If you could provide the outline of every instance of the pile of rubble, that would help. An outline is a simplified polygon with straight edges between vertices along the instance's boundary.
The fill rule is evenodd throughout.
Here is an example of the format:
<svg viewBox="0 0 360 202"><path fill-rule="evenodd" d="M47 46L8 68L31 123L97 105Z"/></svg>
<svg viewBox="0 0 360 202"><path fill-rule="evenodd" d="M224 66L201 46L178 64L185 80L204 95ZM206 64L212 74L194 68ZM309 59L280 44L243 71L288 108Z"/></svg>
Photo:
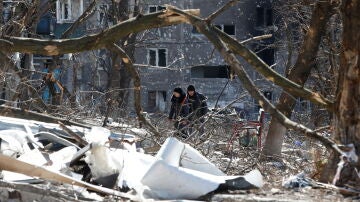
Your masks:
<svg viewBox="0 0 360 202"><path fill-rule="evenodd" d="M168 137L155 156L142 153L140 148L136 148L137 137L133 135L114 133L107 129L94 126L90 127L41 122L0 116L0 168L1 172L0 191L0 200L5 201L11 199L22 199L28 201L45 201L94 200L99 201L123 198L138 201L149 199L196 199L209 193L233 190L260 188L263 184L262 176L258 170L254 170L243 176L228 176L192 147L172 137Z"/></svg>

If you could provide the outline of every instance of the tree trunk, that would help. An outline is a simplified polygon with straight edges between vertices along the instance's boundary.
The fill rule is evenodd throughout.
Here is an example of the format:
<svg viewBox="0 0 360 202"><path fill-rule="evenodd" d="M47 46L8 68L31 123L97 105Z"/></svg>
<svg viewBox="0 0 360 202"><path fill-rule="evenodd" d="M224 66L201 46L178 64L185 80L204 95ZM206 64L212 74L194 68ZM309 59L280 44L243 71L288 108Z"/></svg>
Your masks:
<svg viewBox="0 0 360 202"><path fill-rule="evenodd" d="M331 16L333 12L333 5L328 1L319 1L314 8L311 20L309 29L308 29L301 48L299 49L300 53L294 66L291 70L288 77L290 80L295 82L303 86L307 80L310 74L311 70L315 64L315 60L318 50L321 39L321 37L325 31L327 22ZM279 123L278 119L272 119L271 121L263 150L263 154L269 156L277 155L281 155L282 144L283 142L283 137L287 131L285 127ZM276 107L283 113L289 118L296 103L296 100L286 92L283 92L280 96L278 103Z"/></svg>
<svg viewBox="0 0 360 202"><path fill-rule="evenodd" d="M340 72L338 84L338 89L334 123L335 125L335 138L341 143L345 145L354 144L358 157L360 154L360 77L360 63L359 59L360 49L360 5L360 1L356 0L343 0L341 10L342 14L343 28L342 45L343 49L340 58ZM323 173L322 180L325 181L331 181L335 172L335 167L328 165ZM332 155L330 162L338 162L339 159L337 155ZM358 161L356 166L359 171L360 168L360 161Z"/></svg>
<svg viewBox="0 0 360 202"><path fill-rule="evenodd" d="M107 87L108 91L106 98L107 102L107 108L105 114L105 118L103 122L103 126L106 126L108 118L114 107L121 109L118 113L112 115L119 116L123 116L127 110L129 98L129 90L131 83L131 75L126 69L119 54L110 50L111 60L111 68L109 72L109 79ZM136 5L133 10L130 9L129 0L119 1L112 1L112 8L111 10L112 20L115 25L130 18L132 14L138 12L138 8ZM116 43L121 47L125 47L126 52L130 57L133 62L134 60L134 53L135 49L134 45L133 45L136 39L136 33L131 33L118 42ZM130 46L127 45L130 44Z"/></svg>
<svg viewBox="0 0 360 202"><path fill-rule="evenodd" d="M116 95L112 97L115 98L118 103L118 107L127 109L129 98L129 90L131 82L131 75L126 69L121 59L117 53L112 53L113 57L113 61L112 65L113 65L110 77L111 84L111 88L115 89L119 89L119 91L116 91ZM113 15L114 19L113 20L115 24L128 19L138 12L138 7L134 5L133 11L130 7L129 0L125 0L119 2L113 1ZM136 39L136 33L130 34L119 42L120 46L124 49L132 61L134 61L134 54L135 48L134 43Z"/></svg>

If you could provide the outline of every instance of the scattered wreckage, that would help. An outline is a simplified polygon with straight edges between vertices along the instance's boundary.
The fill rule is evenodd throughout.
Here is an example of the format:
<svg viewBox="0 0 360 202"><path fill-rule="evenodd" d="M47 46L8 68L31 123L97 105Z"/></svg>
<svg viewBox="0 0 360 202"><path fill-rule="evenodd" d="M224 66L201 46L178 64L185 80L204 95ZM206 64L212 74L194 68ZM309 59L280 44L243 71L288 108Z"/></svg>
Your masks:
<svg viewBox="0 0 360 202"><path fill-rule="evenodd" d="M100 127L65 126L61 123L50 123L0 116L0 167L2 179L0 187L5 184L9 189L14 190L22 186L35 183L38 187L28 188L32 192L42 186L48 187L60 183L77 193L76 197L100 201L108 197L119 197L137 201L149 199L163 199L167 200L178 199L196 199L209 193L226 190L249 189L262 187L263 183L262 176L258 170L254 170L243 176L227 176L194 148L172 137L168 137L155 156L150 155L139 152L136 147L136 137L132 135L114 133L107 129ZM2 190L0 194L0 200L7 200L13 192L6 193ZM48 188L50 193L55 192ZM55 195L61 193L51 193Z"/></svg>

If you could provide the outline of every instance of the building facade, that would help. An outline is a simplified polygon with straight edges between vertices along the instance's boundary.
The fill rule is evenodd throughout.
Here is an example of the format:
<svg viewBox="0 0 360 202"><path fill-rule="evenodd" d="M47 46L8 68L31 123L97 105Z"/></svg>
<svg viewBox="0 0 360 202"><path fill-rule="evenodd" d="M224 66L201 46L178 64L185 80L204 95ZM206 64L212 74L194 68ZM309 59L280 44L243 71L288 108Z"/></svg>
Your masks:
<svg viewBox="0 0 360 202"><path fill-rule="evenodd" d="M156 29L146 35L146 40L141 36L143 40L141 46L136 49L136 63L145 65L139 68L143 87L142 92L144 108L148 111L165 111L169 106L173 88L180 86L184 89L191 84L195 86L197 90L208 97L208 104L213 108L216 104L221 107L225 106L237 98L246 93L237 77L231 74L229 67L205 36L201 34L192 26L185 24L181 24L176 26ZM270 1L242 1L215 19L213 22L219 29L241 41L245 40L252 37L267 34L273 34L275 29L272 5ZM182 9L200 9L201 13L201 17L206 17L226 3L227 1L188 0L180 1L153 1L149 0L143 5L143 12L150 13L164 9L163 4L170 4ZM247 44L252 49L267 63L277 69L277 53L276 48L272 46L274 39L272 38ZM255 81L264 94L271 100L275 100L279 93L279 90L265 80L256 73L245 63L243 63L249 74ZM258 106L257 101L252 99L249 95L233 104L233 107L246 113L247 117L256 117L258 110Z"/></svg>
<svg viewBox="0 0 360 202"><path fill-rule="evenodd" d="M140 73L142 88L142 105L145 111L154 112L165 112L169 109L172 90L176 87L181 87L185 90L188 85L194 85L198 91L208 97L208 106L213 107L218 106L223 107L246 93L237 77L231 73L230 69L210 42L192 26L187 24L149 30L138 34L134 55L136 66ZM250 48L272 68L283 75L286 55L286 50L276 46L275 42L281 35L277 36L276 13L274 12L272 0L243 0L216 18L213 22L218 28L240 41L266 34L273 34L272 37L259 41L255 40L245 44ZM62 62L62 72L60 79L70 92L76 93L78 102L91 100L94 104L104 101L104 94L108 87L109 74L112 64L108 50L96 50L80 53L63 55L59 58ZM43 15L37 27L37 38L61 38L65 30L69 28L90 4L90 0L57 0L53 9ZM167 3L182 9L200 9L202 18L214 12L228 1L221 0L139 0L139 11L144 14L164 10ZM78 37L97 32L114 24L110 17L111 1L103 0L97 2L94 14L83 24L77 28L71 37ZM268 99L275 102L281 91L257 73L243 60L239 58L250 76ZM252 119L257 116L259 107L256 101L248 95L234 102L232 106L246 114L246 118ZM33 68L40 71L50 62L53 58L38 55L33 55ZM3 17L5 21L11 18L12 1L4 1ZM129 0L129 7L134 6L134 0ZM38 74L33 78L41 78Z"/></svg>

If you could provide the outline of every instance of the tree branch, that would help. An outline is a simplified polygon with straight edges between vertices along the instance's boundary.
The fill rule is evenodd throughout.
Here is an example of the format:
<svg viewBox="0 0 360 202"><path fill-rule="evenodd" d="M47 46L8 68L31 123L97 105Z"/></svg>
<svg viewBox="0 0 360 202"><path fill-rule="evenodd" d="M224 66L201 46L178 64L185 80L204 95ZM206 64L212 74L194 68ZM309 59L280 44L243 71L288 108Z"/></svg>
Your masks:
<svg viewBox="0 0 360 202"><path fill-rule="evenodd" d="M272 116L276 118L282 124L286 127L291 128L295 130L303 132L307 136L314 139L319 140L322 144L328 148L332 149L336 152L341 154L343 153L338 147L336 143L332 140L323 136L319 133L315 132L301 124L295 122L289 119L283 114L273 105L272 105L258 89L249 77L244 69L234 54L221 39L216 30L208 25L205 20L184 12L172 6L170 9L184 16L190 23L195 25L199 31L205 35L214 45L223 57L225 61L229 64L231 68L238 76L244 87L249 93L253 97L258 100L261 107Z"/></svg>
<svg viewBox="0 0 360 202"><path fill-rule="evenodd" d="M270 38L274 35L270 34L265 34L267 35L262 35L253 37L242 41L239 43L243 44L248 43L252 41L254 41L266 39Z"/></svg>
<svg viewBox="0 0 360 202"><path fill-rule="evenodd" d="M137 17L131 18L105 30L99 33L85 36L79 38L50 40L19 37L13 37L7 36L2 38L13 43L12 52L23 52L46 55L51 56L69 53L73 53L103 48L115 42L131 33L138 32L149 29L179 24L184 22L183 18L177 14L166 11L164 12L158 12L145 15L138 15ZM193 13L198 14L200 10L196 9L184 10L184 12ZM0 50L7 52L10 52L7 48L0 46Z"/></svg>
<svg viewBox="0 0 360 202"><path fill-rule="evenodd" d="M75 139L75 140L79 145L83 147L89 144L87 141L76 133L74 132L63 124L61 121L58 121L59 126L63 129L63 131Z"/></svg>
<svg viewBox="0 0 360 202"><path fill-rule="evenodd" d="M243 57L255 70L261 74L268 80L272 82L281 87L289 93L295 96L302 97L322 106L326 107L330 111L334 111L333 102L325 98L318 93L313 92L308 89L304 88L303 86L299 85L284 77L272 69L253 52L245 46L240 42L223 32L217 28L211 25L207 27L213 32L224 42L228 45L229 50ZM194 25L196 28L198 23L203 24L203 19L178 9L172 6L168 6L168 10L172 10L185 18L185 22Z"/></svg>
<svg viewBox="0 0 360 202"><path fill-rule="evenodd" d="M125 52L122 48L115 44L113 44L108 46L108 49L116 53L121 57L125 67L127 71L129 71L131 76L132 76L134 87L134 105L136 112L137 115L140 121L144 123L150 130L154 135L159 136L160 136L160 133L159 133L157 128L150 123L144 116L142 112L143 111L141 105L141 83L139 74L135 68L134 69L133 63L131 59Z"/></svg>
<svg viewBox="0 0 360 202"><path fill-rule="evenodd" d="M7 52L12 51L12 48L14 44L13 43L9 41L4 39L0 39L0 48L1 46L0 50L3 52Z"/></svg>
<svg viewBox="0 0 360 202"><path fill-rule="evenodd" d="M14 44L13 51L26 52L48 55L56 55L66 53L70 53L101 48L133 32L138 32L147 29L172 25L187 22L183 15L179 15L178 13L171 12L171 8L166 11L150 14L143 16L129 19L100 33L79 38L62 40L46 40L15 37L8 37L7 39ZM292 95L302 97L322 106L326 107L329 111L333 111L333 103L319 94L311 91L293 82L274 71L254 53L238 41L219 30L213 27L208 27L217 33L223 41L229 45L230 50L241 56L268 80L281 87ZM199 10L185 10L181 13L191 15ZM0 51L4 48L0 47Z"/></svg>
<svg viewBox="0 0 360 202"><path fill-rule="evenodd" d="M283 88L286 91L292 95L297 97L301 97L309 100L314 103L325 107L327 110L332 111L334 110L334 103L321 95L321 94L312 91L288 79L281 75L271 68L263 61L252 51L242 44L242 43L231 37L215 27L212 26L208 28L217 33L221 40L225 42L228 46L231 51L239 55L247 61L255 70L261 74L268 80Z"/></svg>
<svg viewBox="0 0 360 202"><path fill-rule="evenodd" d="M230 0L230 1L226 3L223 7L220 8L216 11L210 15L204 20L208 23L209 23L214 19L225 11L229 8L233 6L234 5L240 1L238 0Z"/></svg>

